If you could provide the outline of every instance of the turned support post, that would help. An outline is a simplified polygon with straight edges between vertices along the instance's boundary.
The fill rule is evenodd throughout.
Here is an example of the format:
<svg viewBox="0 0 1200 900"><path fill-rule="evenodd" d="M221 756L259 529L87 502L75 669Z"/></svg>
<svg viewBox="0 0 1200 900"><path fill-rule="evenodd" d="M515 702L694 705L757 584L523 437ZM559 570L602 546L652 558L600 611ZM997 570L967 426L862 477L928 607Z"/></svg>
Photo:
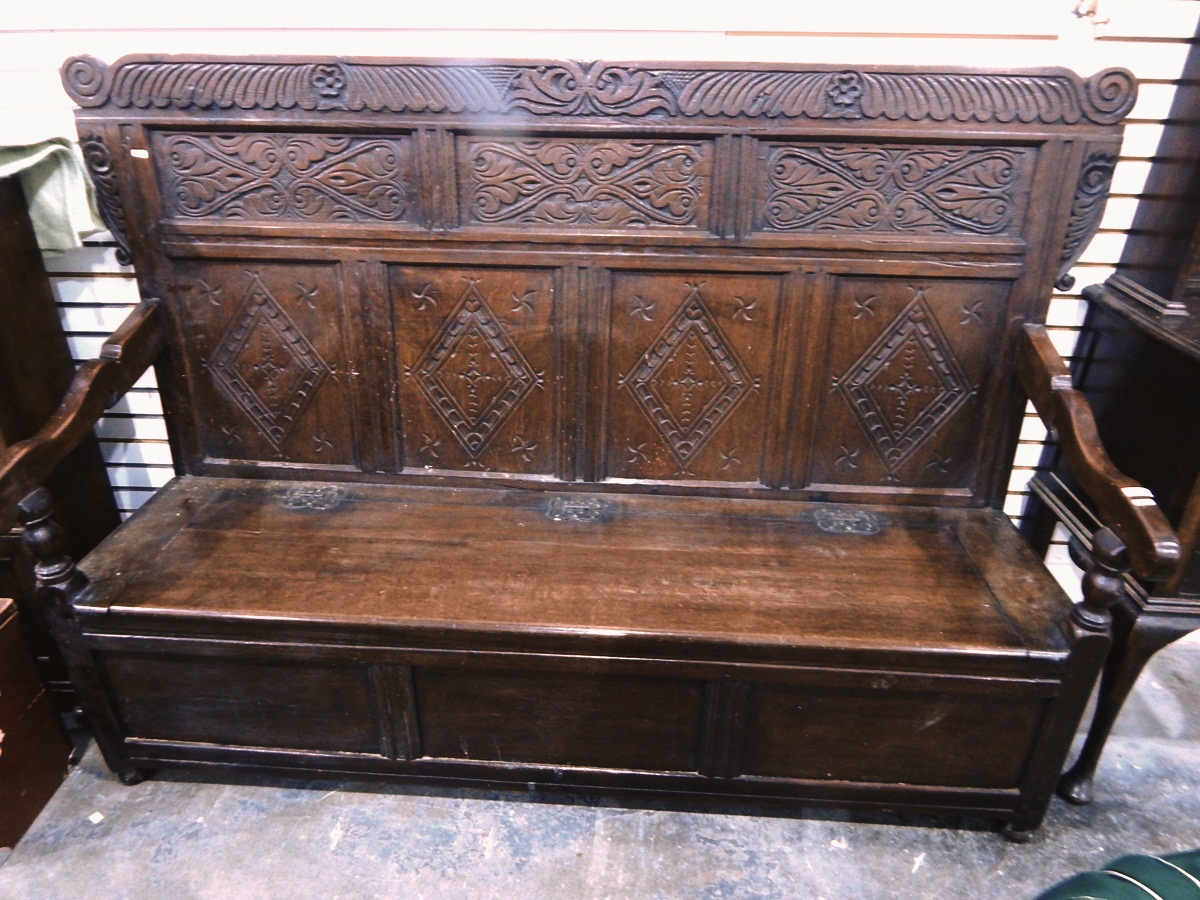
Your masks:
<svg viewBox="0 0 1200 900"><path fill-rule="evenodd" d="M69 619L74 616L73 600L88 587L87 578L77 568L73 559L64 552L64 532L51 518L54 507L53 496L43 487L39 487L24 497L17 505L18 519L24 528L23 543L35 562L34 571L37 581L37 594L40 601L58 616Z"/></svg>
<svg viewBox="0 0 1200 900"><path fill-rule="evenodd" d="M54 502L49 490L39 487L26 495L17 505L18 519L24 527L23 543L33 559L37 586L36 596L49 612L53 631L83 705L83 717L91 729L108 764L124 784L136 784L148 777L150 771L129 765L122 754L123 736L121 725L102 690L90 654L83 645L80 624L76 615L76 602L90 590L90 583L63 548L63 531L52 519Z"/></svg>
<svg viewBox="0 0 1200 900"><path fill-rule="evenodd" d="M1084 602L1074 606L1061 625L1071 650L1056 706L1062 711L1052 717L1040 751L1050 763L1039 774L1024 796L1013 817L1001 830L1011 842L1023 843L1030 840L1043 819L1048 801L1056 787L1062 790L1057 768L1070 749L1089 697L1113 644L1113 606L1124 597L1124 575L1129 569L1127 548L1112 530L1105 527L1094 533L1092 552L1077 560L1087 569L1083 581ZM1082 549L1073 546L1073 555Z"/></svg>
<svg viewBox="0 0 1200 900"><path fill-rule="evenodd" d="M1108 528L1101 528L1094 536L1088 567L1083 579L1084 600L1072 611L1072 621L1080 628L1090 632L1107 634L1111 646L1112 608L1123 600L1125 593L1125 576L1130 569L1125 546ZM1092 780L1105 742L1116 718L1115 710L1106 709L1102 703L1097 708L1084 745L1076 762L1060 779L1057 790L1060 796L1074 804L1086 804L1092 800Z"/></svg>

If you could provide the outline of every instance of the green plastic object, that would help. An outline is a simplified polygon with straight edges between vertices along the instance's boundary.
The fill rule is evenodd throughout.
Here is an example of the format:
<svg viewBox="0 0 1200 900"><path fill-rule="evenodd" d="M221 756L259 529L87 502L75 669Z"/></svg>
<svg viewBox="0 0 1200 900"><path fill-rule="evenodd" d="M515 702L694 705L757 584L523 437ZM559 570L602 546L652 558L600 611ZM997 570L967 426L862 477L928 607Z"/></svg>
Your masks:
<svg viewBox="0 0 1200 900"><path fill-rule="evenodd" d="M1038 896L1037 900L1200 900L1200 849L1162 856L1135 854L1122 857L1113 861L1101 871L1084 873L1071 877Z"/></svg>

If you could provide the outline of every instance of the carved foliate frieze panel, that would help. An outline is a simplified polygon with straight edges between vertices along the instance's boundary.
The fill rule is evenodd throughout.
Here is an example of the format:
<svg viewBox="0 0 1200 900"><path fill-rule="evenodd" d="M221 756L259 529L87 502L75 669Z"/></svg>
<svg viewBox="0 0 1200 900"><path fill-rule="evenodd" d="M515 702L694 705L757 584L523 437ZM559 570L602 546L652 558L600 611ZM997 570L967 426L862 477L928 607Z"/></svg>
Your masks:
<svg viewBox="0 0 1200 900"><path fill-rule="evenodd" d="M1001 346L1008 298L1008 283L979 280L880 278L840 278L830 314L833 339L820 380L818 426L812 437L810 484L959 489L973 488L967 481L975 470L985 397Z"/></svg>
<svg viewBox="0 0 1200 900"><path fill-rule="evenodd" d="M1136 81L1126 69L1107 69L1086 80L1065 69L1010 71L844 69L817 67L699 69L659 64L559 61L522 64L481 62L436 64L414 61L321 59L261 60L127 57L111 67L91 56L68 59L61 72L66 91L83 108L229 109L329 112L573 116L806 119L876 119L890 121L1113 124L1127 115L1136 97Z"/></svg>
<svg viewBox="0 0 1200 900"><path fill-rule="evenodd" d="M773 144L763 148L762 203L756 211L759 230L782 232L894 232L919 234L1016 235L1021 232L1033 151L1013 148L878 145Z"/></svg>
<svg viewBox="0 0 1200 900"><path fill-rule="evenodd" d="M188 338L184 349L197 376L192 387L196 398L197 426L204 455L215 459L284 461L320 465L356 465L357 456L351 412L354 406L347 346L341 323L341 290L335 264L234 263L185 261L174 266L175 305Z"/></svg>
<svg viewBox="0 0 1200 900"><path fill-rule="evenodd" d="M397 358L404 465L407 469L493 471L521 474L554 474L557 461L554 407L555 286L552 270L412 267L395 266L390 270L390 296L396 326Z"/></svg>
<svg viewBox="0 0 1200 900"><path fill-rule="evenodd" d="M300 222L404 222L413 218L415 198L411 138L407 136L372 137L257 132L232 134L156 133L151 141L166 216L193 220L219 218Z"/></svg>
<svg viewBox="0 0 1200 900"><path fill-rule="evenodd" d="M605 474L610 478L755 482L762 480L767 393L772 371L771 349L778 323L781 279L765 275L615 273L612 278L609 336L609 415L605 453Z"/></svg>
<svg viewBox="0 0 1200 900"><path fill-rule="evenodd" d="M495 139L459 138L461 217L465 223L487 225L566 226L613 228L655 226L703 229L707 227L712 185L712 142L613 139L605 140L571 138Z"/></svg>

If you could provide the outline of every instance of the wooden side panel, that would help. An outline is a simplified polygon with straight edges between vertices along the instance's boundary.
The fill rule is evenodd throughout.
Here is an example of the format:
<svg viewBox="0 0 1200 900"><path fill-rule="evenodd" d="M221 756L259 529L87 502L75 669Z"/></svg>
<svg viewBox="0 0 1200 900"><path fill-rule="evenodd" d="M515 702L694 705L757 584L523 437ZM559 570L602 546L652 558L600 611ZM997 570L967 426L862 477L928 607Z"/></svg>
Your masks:
<svg viewBox="0 0 1200 900"><path fill-rule="evenodd" d="M383 744L367 666L284 660L255 660L233 657L166 656L120 652L100 653L99 662L118 705L117 713L125 734L133 738L172 741L189 741L239 746L380 754Z"/></svg>
<svg viewBox="0 0 1200 900"><path fill-rule="evenodd" d="M691 480L758 484L765 481L772 448L768 446L771 387L785 361L771 355L782 317L783 276L770 274L670 273L617 272L611 276L611 302L608 315L608 367L594 393L607 397L608 412L604 446L604 474L608 479Z"/></svg>
<svg viewBox="0 0 1200 900"><path fill-rule="evenodd" d="M1045 711L1045 700L931 691L828 689L759 685L751 693L742 774L786 778L1014 789L1019 786Z"/></svg>
<svg viewBox="0 0 1200 900"><path fill-rule="evenodd" d="M358 467L359 453L354 425L352 346L346 333L343 291L338 265L318 263L209 262L183 261L174 266L179 313L186 334L197 426L208 457L236 460L285 460L319 467Z"/></svg>
<svg viewBox="0 0 1200 900"><path fill-rule="evenodd" d="M562 340L556 315L556 283L553 269L396 266L390 269L390 289L397 344L404 465L410 469L500 472L527 475L552 475L557 471L559 380L555 371L556 343Z"/></svg>
<svg viewBox="0 0 1200 900"><path fill-rule="evenodd" d="M974 490L984 414L993 372L998 362L1006 319L1009 284L1001 281L904 278L848 277L838 278L828 326L830 338L823 365L812 374L817 380L817 426L812 429L811 470L801 482L813 487L849 485L887 493L903 487L936 493L968 493Z"/></svg>
<svg viewBox="0 0 1200 900"><path fill-rule="evenodd" d="M704 688L701 682L670 678L644 678L558 672L526 672L454 669L431 667L416 669L417 706L420 711L423 751L429 757L662 771L697 772Z"/></svg>

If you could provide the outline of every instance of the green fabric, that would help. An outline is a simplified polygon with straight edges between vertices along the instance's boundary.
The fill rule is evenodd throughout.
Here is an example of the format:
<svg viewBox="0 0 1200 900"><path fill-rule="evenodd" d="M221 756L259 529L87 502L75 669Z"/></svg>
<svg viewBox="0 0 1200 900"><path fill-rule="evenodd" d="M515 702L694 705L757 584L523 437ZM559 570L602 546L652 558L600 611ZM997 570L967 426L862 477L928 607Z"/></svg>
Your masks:
<svg viewBox="0 0 1200 900"><path fill-rule="evenodd" d="M1200 900L1200 849L1158 857L1138 854L1122 857L1112 862L1102 872L1089 872L1077 875L1055 886L1039 896L1036 900L1154 900Z"/></svg>
<svg viewBox="0 0 1200 900"><path fill-rule="evenodd" d="M1146 887L1165 900L1190 897L1200 899L1200 887L1193 876L1172 860L1143 855L1130 855L1117 860L1105 866L1105 872L1124 874Z"/></svg>
<svg viewBox="0 0 1200 900"><path fill-rule="evenodd" d="M86 173L82 157L76 145L64 138L57 138L32 145L0 147L0 177L19 176L39 246L46 250L67 250L81 246L80 237L102 230L104 226L96 212L91 182Z"/></svg>

